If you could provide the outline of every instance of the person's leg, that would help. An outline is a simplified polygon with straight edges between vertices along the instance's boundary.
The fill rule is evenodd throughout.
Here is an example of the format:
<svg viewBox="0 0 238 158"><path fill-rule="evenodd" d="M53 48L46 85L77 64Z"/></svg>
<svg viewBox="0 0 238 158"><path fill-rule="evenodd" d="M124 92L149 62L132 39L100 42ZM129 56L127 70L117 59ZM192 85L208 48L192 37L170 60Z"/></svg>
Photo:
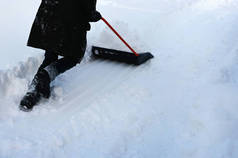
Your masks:
<svg viewBox="0 0 238 158"><path fill-rule="evenodd" d="M43 69L47 66L56 61L57 59L58 61L58 55L55 53L49 50L46 50L45 53L45 57L43 61L38 70L39 71Z"/></svg>
<svg viewBox="0 0 238 158"><path fill-rule="evenodd" d="M43 77L45 76L41 74L44 74L42 70L46 67L52 63L53 63L58 60L58 55L55 53L51 51L47 50L46 49L45 56L45 57L42 63L38 69L38 70L31 83L29 87L29 91L34 91L32 90L36 89L36 85L39 83L41 83L40 80L45 81L43 80L47 80L47 74L46 76L45 74L46 77ZM42 92L44 98L49 98L50 94L48 90L49 88L48 84L46 84L46 86L41 85L40 91L44 92L43 94Z"/></svg>
<svg viewBox="0 0 238 158"><path fill-rule="evenodd" d="M20 105L20 109L24 111L30 111L41 99L42 98L49 98L50 96L50 82L54 80L58 75L70 69L80 62L84 55L86 48L86 31L85 31L75 34L74 30L72 37L71 45L67 54L69 56L73 56L71 57L65 57L61 59L57 60L59 56L55 56L54 53L50 53L45 55L45 59L43 62L34 78L32 86L32 91L30 91L25 95L21 101ZM75 38L79 36L81 38Z"/></svg>
<svg viewBox="0 0 238 158"><path fill-rule="evenodd" d="M45 57L42 63L38 69L38 70L33 79L29 87L29 91L30 91L34 90L39 81L40 78L43 78L41 77L42 75L42 70L46 67L52 63L53 63L58 60L58 55L52 51L48 50L46 50L45 53ZM49 94L45 95L43 96L47 98L49 97ZM46 90L48 88L47 86Z"/></svg>
<svg viewBox="0 0 238 158"><path fill-rule="evenodd" d="M31 90L27 92L27 93L23 98L21 101L20 105L20 109L24 111L30 111L33 107L35 105L40 101L42 97L45 98L49 98L50 96L50 82L54 80L58 75L70 69L76 65L80 59L68 57L64 57L64 58L57 60L44 68L40 69L35 76L32 82Z"/></svg>
<svg viewBox="0 0 238 158"><path fill-rule="evenodd" d="M62 58L52 63L44 68L48 73L50 77L51 81L52 81L59 75L72 68L78 64L80 60L80 59L75 58L71 57L65 57L63 58Z"/></svg>
<svg viewBox="0 0 238 158"><path fill-rule="evenodd" d="M58 60L58 55L52 51L46 50L44 59L33 79L28 89L28 91L21 101L20 104L20 109L24 111L30 111L35 104L39 102L42 97L47 98L51 97L50 96L50 79L48 73L43 69L46 67L57 60Z"/></svg>
<svg viewBox="0 0 238 158"><path fill-rule="evenodd" d="M49 75L47 71L43 69L39 70L38 71L34 77L34 78L28 90L28 91L22 99L19 106L20 110L25 111L31 111L33 107L34 106L43 98L49 98L50 96L50 79Z"/></svg>

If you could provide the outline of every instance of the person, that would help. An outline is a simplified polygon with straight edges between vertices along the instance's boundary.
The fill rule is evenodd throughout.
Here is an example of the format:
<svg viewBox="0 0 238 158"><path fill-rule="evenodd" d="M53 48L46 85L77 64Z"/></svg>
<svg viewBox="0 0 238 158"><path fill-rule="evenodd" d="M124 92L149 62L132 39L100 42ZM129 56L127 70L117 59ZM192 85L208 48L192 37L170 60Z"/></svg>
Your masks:
<svg viewBox="0 0 238 158"><path fill-rule="evenodd" d="M77 65L82 59L85 53L87 43L86 36L91 27L89 22L95 22L99 21L102 17L100 13L96 9L96 0L42 0L33 24L31 30L27 44L28 46L45 50L45 57L43 61L33 79L25 96L21 100L19 108L24 111L31 111L35 105L39 103L42 98L50 98L50 83L60 74L61 74ZM58 56L62 56L63 58L58 59Z"/></svg>

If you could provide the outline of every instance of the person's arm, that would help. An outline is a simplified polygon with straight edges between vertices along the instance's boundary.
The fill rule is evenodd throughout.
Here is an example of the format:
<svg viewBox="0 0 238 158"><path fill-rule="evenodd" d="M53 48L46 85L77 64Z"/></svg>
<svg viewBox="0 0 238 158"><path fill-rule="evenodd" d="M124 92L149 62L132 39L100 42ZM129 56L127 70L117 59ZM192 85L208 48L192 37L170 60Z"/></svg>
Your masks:
<svg viewBox="0 0 238 158"><path fill-rule="evenodd" d="M91 22L95 22L99 21L102 17L100 13L96 10L96 6L97 0L85 0L87 1L86 4L86 13L88 16L88 21Z"/></svg>
<svg viewBox="0 0 238 158"><path fill-rule="evenodd" d="M87 9L91 12L97 11L96 10L96 8L97 0L86 0L88 1L87 5Z"/></svg>

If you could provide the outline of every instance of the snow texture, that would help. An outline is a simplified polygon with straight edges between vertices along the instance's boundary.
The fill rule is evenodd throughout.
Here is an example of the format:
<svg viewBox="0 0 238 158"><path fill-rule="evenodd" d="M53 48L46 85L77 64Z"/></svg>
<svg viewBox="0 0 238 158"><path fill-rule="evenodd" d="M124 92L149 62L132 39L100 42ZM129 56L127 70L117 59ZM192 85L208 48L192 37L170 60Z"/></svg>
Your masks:
<svg viewBox="0 0 238 158"><path fill-rule="evenodd" d="M238 20L238 2L234 0L151 0L149 4L143 0L100 0L98 9L138 52L149 51L155 55L154 59L138 67L129 65L102 60L93 60L90 56L90 47L94 45L125 50L128 50L102 22L93 24L88 36L88 49L86 55L81 64L57 78L52 84L53 94L49 101L45 100L30 113L25 113L18 110L19 102L43 58L41 54L32 53L34 49L24 48L18 44L12 43L16 49L24 50L32 56L24 62L17 64L19 58L15 59L15 65L0 71L0 158L24 158L28 157L41 158L76 158L80 157L89 158L224 158L238 158L237 132L238 120L237 114L238 108L238 97L236 96L238 88ZM29 29L34 15L25 24ZM5 1L0 3L9 6L10 2ZM27 35L18 39L27 40ZM13 37L14 33L8 32L9 36ZM37 6L36 2L31 2L32 5ZM20 3L26 4L28 0ZM8 45L3 48L13 47ZM20 59L26 59L27 55ZM13 20L12 25L17 23ZM20 35L21 30L17 30ZM6 62L3 57L2 62Z"/></svg>

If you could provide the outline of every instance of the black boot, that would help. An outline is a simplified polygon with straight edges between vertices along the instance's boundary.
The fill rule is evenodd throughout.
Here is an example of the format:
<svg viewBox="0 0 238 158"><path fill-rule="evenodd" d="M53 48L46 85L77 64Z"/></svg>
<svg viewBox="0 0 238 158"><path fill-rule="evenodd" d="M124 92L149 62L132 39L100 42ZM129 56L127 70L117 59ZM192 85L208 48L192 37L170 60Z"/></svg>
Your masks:
<svg viewBox="0 0 238 158"><path fill-rule="evenodd" d="M38 71L33 80L29 88L29 90L23 98L20 103L20 110L27 111L31 111L34 106L38 103L39 103L42 98L49 98L50 96L50 81L51 81L48 73L46 70L42 69L43 70Z"/></svg>

